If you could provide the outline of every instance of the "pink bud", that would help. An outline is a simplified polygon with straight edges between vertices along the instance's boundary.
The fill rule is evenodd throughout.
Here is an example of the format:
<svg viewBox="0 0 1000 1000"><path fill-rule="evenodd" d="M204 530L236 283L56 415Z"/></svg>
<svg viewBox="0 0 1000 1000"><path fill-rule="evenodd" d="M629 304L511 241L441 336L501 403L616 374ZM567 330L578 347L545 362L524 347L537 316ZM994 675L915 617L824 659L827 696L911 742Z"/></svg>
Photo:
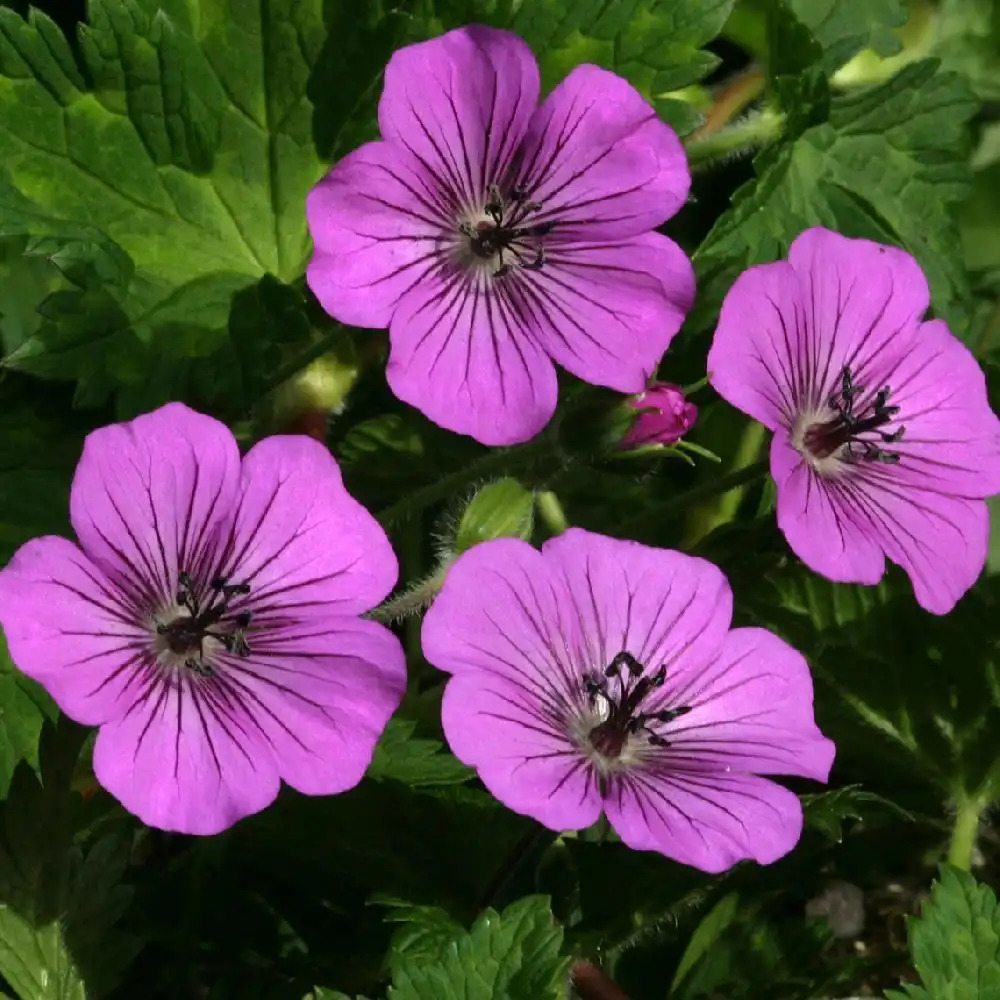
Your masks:
<svg viewBox="0 0 1000 1000"><path fill-rule="evenodd" d="M629 404L640 413L621 443L621 447L628 449L650 444L671 445L681 439L696 422L698 411L695 405L687 401L680 386L660 383L652 386L644 392L632 398Z"/></svg>

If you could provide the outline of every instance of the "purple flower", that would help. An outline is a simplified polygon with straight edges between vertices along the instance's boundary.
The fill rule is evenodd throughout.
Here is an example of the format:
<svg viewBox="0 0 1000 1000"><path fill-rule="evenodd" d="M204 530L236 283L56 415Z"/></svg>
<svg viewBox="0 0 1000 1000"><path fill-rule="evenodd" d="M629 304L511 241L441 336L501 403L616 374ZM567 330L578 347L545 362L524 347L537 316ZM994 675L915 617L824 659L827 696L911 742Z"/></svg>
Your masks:
<svg viewBox="0 0 1000 1000"><path fill-rule="evenodd" d="M399 643L388 629L358 617L385 596L397 578L397 563L382 528L344 489L337 465L325 448L307 437L273 437L256 444L241 461L234 437L222 423L175 403L125 424L105 427L89 435L73 480L70 515L80 546L57 536L27 542L0 573L0 616L15 663L47 689L65 713L83 724L100 726L93 755L97 780L148 825L190 833L213 834L271 803L282 779L305 794L333 794L357 785L370 760L373 747L405 688L405 662Z"/></svg>
<svg viewBox="0 0 1000 1000"><path fill-rule="evenodd" d="M774 431L770 462L777 489L777 520L792 549L811 569L835 581L875 584L883 575L886 556L909 573L918 603L932 613L945 614L973 584L986 563L989 517L983 499L1000 491L1000 423L988 405L984 375L973 357L940 320L921 321L930 301L927 283L915 260L901 250L815 228L803 232L792 245L788 260L751 268L738 278L724 301L708 364L713 386L727 400Z"/></svg>
<svg viewBox="0 0 1000 1000"><path fill-rule="evenodd" d="M342 159L309 195L306 214L316 249L307 280L327 312L343 323L390 330L391 352L386 376L394 393L441 425L495 446L523 441L538 433L554 412L558 393L554 361L588 382L628 393L641 392L694 298L692 266L674 242L652 230L670 218L686 200L690 181L684 154L675 134L626 81L593 65L580 65L538 106L540 72L525 42L508 32L474 25L401 50L388 63L378 116L383 141L369 143Z"/></svg>
<svg viewBox="0 0 1000 1000"><path fill-rule="evenodd" d="M752 628L730 630L732 598L727 582L716 566L697 558L572 529L535 549L520 540L504 539L479 544L456 560L423 625L423 649L429 661L450 673L442 708L444 732L455 755L474 768L492 793L511 808L557 830L581 829L595 822L603 811L626 845L656 851L707 871L720 871L745 858L771 863L794 847L803 826L799 799L761 774L791 774L826 781L835 749L814 725L810 674L802 656L768 631Z"/></svg>
<svg viewBox="0 0 1000 1000"><path fill-rule="evenodd" d="M630 405L640 414L621 442L621 447L627 449L653 444L672 445L681 439L691 428L697 420L698 410L695 405L687 401L681 388L672 384L657 383L631 400Z"/></svg>

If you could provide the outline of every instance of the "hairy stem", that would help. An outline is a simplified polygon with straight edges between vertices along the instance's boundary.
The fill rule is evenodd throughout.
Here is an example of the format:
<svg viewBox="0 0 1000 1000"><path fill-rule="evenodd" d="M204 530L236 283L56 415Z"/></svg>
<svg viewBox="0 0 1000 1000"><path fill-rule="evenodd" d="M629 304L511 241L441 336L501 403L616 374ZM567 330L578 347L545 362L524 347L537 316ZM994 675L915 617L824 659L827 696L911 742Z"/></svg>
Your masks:
<svg viewBox="0 0 1000 1000"><path fill-rule="evenodd" d="M766 108L758 113L750 114L742 120L707 135L700 130L692 134L685 146L688 160L693 171L710 166L714 163L745 152L751 152L776 140L781 136L785 120L784 113Z"/></svg>
<svg viewBox="0 0 1000 1000"><path fill-rule="evenodd" d="M527 833L520 838L498 868L477 902L476 909L477 913L492 905L509 881L531 852L548 832L546 828L535 822Z"/></svg>
<svg viewBox="0 0 1000 1000"><path fill-rule="evenodd" d="M559 454L559 447L554 435L544 434L525 444L514 448L492 450L468 465L436 481L418 489L377 513L376 517L384 527L393 526L423 511L426 507L443 500L449 499L464 488L482 479L501 474L511 474L531 467L546 458L550 459Z"/></svg>
<svg viewBox="0 0 1000 1000"><path fill-rule="evenodd" d="M695 505L718 495L722 495L763 478L768 473L768 465L765 460L735 470L722 478L712 480L676 495L664 504L651 508L621 524L620 532L626 536L655 524L666 522L688 510Z"/></svg>

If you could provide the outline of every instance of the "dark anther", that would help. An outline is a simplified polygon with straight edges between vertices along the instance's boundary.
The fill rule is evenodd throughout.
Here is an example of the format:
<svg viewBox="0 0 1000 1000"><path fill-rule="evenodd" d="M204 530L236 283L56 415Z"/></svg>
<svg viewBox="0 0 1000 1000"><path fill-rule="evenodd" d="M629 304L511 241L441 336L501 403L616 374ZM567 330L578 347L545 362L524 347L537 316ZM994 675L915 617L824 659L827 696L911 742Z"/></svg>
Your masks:
<svg viewBox="0 0 1000 1000"><path fill-rule="evenodd" d="M590 730L589 737L592 747L604 756L613 758L621 755L629 738L643 732L651 745L664 747L669 745L666 739L650 727L652 723L668 724L691 710L689 706L682 706L645 713L640 711L641 704L652 691L662 686L666 679L666 666L661 666L655 673L647 674L644 665L628 652L622 651L613 657L601 673L591 673L584 678L584 690L592 707L596 705L598 696L604 698L608 706L608 717ZM618 681L612 688L612 680Z"/></svg>
<svg viewBox="0 0 1000 1000"><path fill-rule="evenodd" d="M858 410L855 404L865 387L855 384L850 368L845 366L842 372L840 390L827 401L836 414L831 420L811 425L804 434L804 445L816 458L828 458L846 445L845 457L849 462L874 461L890 464L899 463L900 457L898 453L886 451L869 438L861 438L862 433L875 432L883 443L897 443L903 438L904 427L900 426L890 433L879 429L896 418L900 408L889 404L891 389L887 385L877 391L873 401L865 408Z"/></svg>
<svg viewBox="0 0 1000 1000"><path fill-rule="evenodd" d="M531 270L541 270L546 262L543 248L537 241L552 232L555 223L551 221L526 225L519 224L526 216L542 208L539 203L527 200L527 192L515 186L506 198L497 184L490 184L483 212L489 218L473 224L466 222L459 225L459 230L469 241L469 246L474 256L488 260L498 257L498 265L491 276L502 279L519 267ZM533 251L532 257L525 259L524 255Z"/></svg>
<svg viewBox="0 0 1000 1000"><path fill-rule="evenodd" d="M242 657L248 656L251 651L245 632L252 620L252 612L246 610L230 614L230 602L235 598L248 595L252 589L247 583L229 584L223 576L212 579L209 585L211 597L203 608L198 596L196 584L189 573L182 571L178 574L177 603L188 613L178 615L170 621L157 623L156 633L164 638L166 647L174 654L185 657L184 665L202 678L213 676L215 672L205 659L204 640L209 637L217 640L229 652Z"/></svg>

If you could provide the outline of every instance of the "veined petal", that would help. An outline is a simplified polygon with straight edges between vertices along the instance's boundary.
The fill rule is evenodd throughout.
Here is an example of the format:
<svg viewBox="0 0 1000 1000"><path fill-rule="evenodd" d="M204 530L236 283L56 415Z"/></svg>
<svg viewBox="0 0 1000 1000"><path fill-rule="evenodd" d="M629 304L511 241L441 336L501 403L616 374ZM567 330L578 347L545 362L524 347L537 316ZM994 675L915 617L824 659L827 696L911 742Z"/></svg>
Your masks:
<svg viewBox="0 0 1000 1000"><path fill-rule="evenodd" d="M370 142L339 161L307 197L306 213L316 250L307 270L307 281L327 313L344 323L375 328L388 326L399 297L437 267L454 234L455 219L460 211L457 195L403 146L386 142Z"/></svg>
<svg viewBox="0 0 1000 1000"><path fill-rule="evenodd" d="M842 480L838 485L841 506L875 543L879 544L891 560L904 568L911 580L918 603L933 614L946 614L975 582L984 568L988 551L989 519L985 501L909 489L878 469L866 469L855 478Z"/></svg>
<svg viewBox="0 0 1000 1000"><path fill-rule="evenodd" d="M820 733L813 718L813 689L808 667L802 655L773 634L757 627L731 630L716 660L706 668L692 670L683 665L667 680L661 700L665 703L688 706L691 710L671 725L668 735L670 746L660 751L663 766L682 772L686 769L797 775L826 782L835 754L834 744Z"/></svg>
<svg viewBox="0 0 1000 1000"><path fill-rule="evenodd" d="M620 244L555 244L542 270L511 276L510 296L521 304L537 341L563 367L584 381L626 392L642 392L681 323L694 299L694 275L690 262L677 245L661 234L649 233Z"/></svg>
<svg viewBox="0 0 1000 1000"><path fill-rule="evenodd" d="M768 780L752 775L710 773L703 775L665 771L657 773L637 772L615 783L614 792L604 803L610 823L625 844L637 850L653 850L709 873L721 872L740 861L751 859L767 865L788 853L798 841L802 828L802 809L797 795Z"/></svg>
<svg viewBox="0 0 1000 1000"><path fill-rule="evenodd" d="M89 433L75 474L70 497L71 521L83 549L134 602L152 608L172 599L176 592L179 570L194 573L213 562L220 533L227 525L235 502L240 462L236 441L226 425L178 403L171 403L126 423L104 427Z"/></svg>
<svg viewBox="0 0 1000 1000"><path fill-rule="evenodd" d="M369 765L375 745L390 716L398 706L406 687L405 659L401 645L390 630L374 622L322 613L315 613L283 627L275 627L251 636L252 653L246 657L222 656L217 683L234 700L241 702L254 720L262 740L269 745L281 777L294 788L309 795L334 794L356 786Z"/></svg>
<svg viewBox="0 0 1000 1000"><path fill-rule="evenodd" d="M900 455L899 464L875 471L880 478L886 476L906 490L923 490L967 497L987 497L1000 492L1000 422L989 406L984 373L969 350L955 338L941 320L922 324L908 352L883 374L892 390L890 402L899 407L898 421L906 428L902 440L887 447Z"/></svg>
<svg viewBox="0 0 1000 1000"><path fill-rule="evenodd" d="M438 668L456 674L472 669L501 674L520 684L545 689L554 702L569 696L579 685L582 674L582 650L578 618L561 582L556 578L549 560L527 543L516 539L497 539L479 544L461 555L449 569L443 586L423 620L421 642L425 657Z"/></svg>
<svg viewBox="0 0 1000 1000"><path fill-rule="evenodd" d="M93 754L94 774L102 785L147 825L183 833L209 835L222 831L241 818L267 807L278 794L279 780L274 756L241 702L221 696L211 682L180 672L151 684L147 696L136 698L132 710L123 718L100 727Z"/></svg>
<svg viewBox="0 0 1000 1000"><path fill-rule="evenodd" d="M838 486L836 479L822 477L778 432L772 440L770 456L771 471L777 486L777 522L792 549L807 566L831 580L872 585L879 582L885 570L885 560L882 548L863 527L854 513L855 508L844 486Z"/></svg>
<svg viewBox="0 0 1000 1000"><path fill-rule="evenodd" d="M507 445L528 440L543 428L556 409L557 382L553 363L528 330L512 299L495 289L486 275L455 272L448 276L426 280L405 295L393 317L390 332L391 351L386 376L393 393L443 427L470 436L487 445Z"/></svg>
<svg viewBox="0 0 1000 1000"><path fill-rule="evenodd" d="M665 665L668 675L681 660L695 668L712 661L721 646L731 621L732 594L723 574L710 562L673 551L652 548L630 540L619 540L574 528L544 543L541 554L568 591L585 646L585 666L591 670L606 667L618 652L629 652L651 672Z"/></svg>
<svg viewBox="0 0 1000 1000"><path fill-rule="evenodd" d="M554 240L620 240L652 230L674 215L687 199L690 177L684 152L676 135L626 80L597 66L580 65L557 85L534 114L516 160L516 185L542 206L537 218L555 220Z"/></svg>
<svg viewBox="0 0 1000 1000"><path fill-rule="evenodd" d="M724 300L708 360L711 383L724 398L771 429L791 427L799 413L822 408L840 386L842 371L849 365L855 382L874 392L886 357L897 359L905 355L916 334L919 318L928 306L927 283L915 262L907 253L863 240L853 240L818 227L802 233L792 245L788 260L749 268L736 280Z"/></svg>
<svg viewBox="0 0 1000 1000"><path fill-rule="evenodd" d="M240 501L221 574L235 583L250 585L249 605L253 609L255 627L288 620L317 607L342 615L358 614L370 609L389 593L398 576L398 565L386 534L371 515L345 490L336 461L324 446L306 436L272 436L256 444L243 459Z"/></svg>
<svg viewBox="0 0 1000 1000"><path fill-rule="evenodd" d="M142 628L138 609L78 547L62 537L49 536L31 540L19 549L0 574L0 616L11 657L19 669L42 684L68 716L87 725L100 724L121 716L130 702L127 691L143 671L151 646L150 632Z"/></svg>
<svg viewBox="0 0 1000 1000"><path fill-rule="evenodd" d="M383 137L407 148L424 166L429 174L439 177L471 207L482 198L489 183L502 175L536 107L540 84L537 64L529 47L518 37L505 31L474 24L396 51L386 68L384 88L379 107L379 125Z"/></svg>
<svg viewBox="0 0 1000 1000"><path fill-rule="evenodd" d="M498 674L489 674L474 669L454 675L447 683L442 705L442 723L450 748L461 761L475 768L484 784L496 798L515 811L530 816L553 830L582 829L596 821L601 812L601 798L598 784L583 754L571 743L543 700L536 700L520 686Z"/></svg>

